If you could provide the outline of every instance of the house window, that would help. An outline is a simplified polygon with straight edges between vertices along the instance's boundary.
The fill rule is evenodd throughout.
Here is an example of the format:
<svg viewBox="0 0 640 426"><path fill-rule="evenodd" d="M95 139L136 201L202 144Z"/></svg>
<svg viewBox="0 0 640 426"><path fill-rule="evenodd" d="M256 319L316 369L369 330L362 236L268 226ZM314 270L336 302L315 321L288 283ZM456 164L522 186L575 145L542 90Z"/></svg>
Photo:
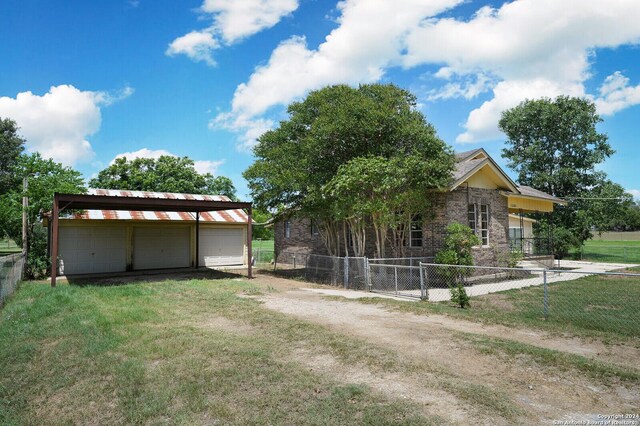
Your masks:
<svg viewBox="0 0 640 426"><path fill-rule="evenodd" d="M286 239L290 238L291 230L290 221L288 220L287 219L284 223L284 235Z"/></svg>
<svg viewBox="0 0 640 426"><path fill-rule="evenodd" d="M423 243L423 238L422 219L421 215L417 215L413 217L410 230L410 247L422 247Z"/></svg>
<svg viewBox="0 0 640 426"><path fill-rule="evenodd" d="M480 206L480 231L481 243L484 247L489 245L489 206L484 204Z"/></svg>
<svg viewBox="0 0 640 426"><path fill-rule="evenodd" d="M314 236L319 234L319 230L317 224L317 222L313 219L311 219L311 223L310 227L311 231L311 235Z"/></svg>
<svg viewBox="0 0 640 426"><path fill-rule="evenodd" d="M468 207L468 223L469 229L470 227L475 234L477 230L477 213L476 204L469 204Z"/></svg>

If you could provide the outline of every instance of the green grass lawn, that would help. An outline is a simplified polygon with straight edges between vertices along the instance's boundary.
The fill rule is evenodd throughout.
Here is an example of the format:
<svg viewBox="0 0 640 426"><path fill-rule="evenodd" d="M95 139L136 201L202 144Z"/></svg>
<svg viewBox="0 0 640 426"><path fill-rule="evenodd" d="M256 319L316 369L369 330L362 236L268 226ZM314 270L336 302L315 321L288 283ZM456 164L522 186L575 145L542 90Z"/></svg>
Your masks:
<svg viewBox="0 0 640 426"><path fill-rule="evenodd" d="M6 238L2 238L4 239L0 239L0 256L10 254L17 253L21 251L22 249L16 245L16 244L13 240Z"/></svg>
<svg viewBox="0 0 640 426"><path fill-rule="evenodd" d="M566 334L615 342L626 342L640 346L640 278L610 277L587 276L573 281L552 283L548 287L549 302L548 319L543 318L543 287L539 286L512 290L471 298L471 308L459 309L449 302L435 303L410 303L390 301L386 299L367 299L367 303L388 304L396 309L426 314L439 313L476 321L537 328L560 334Z"/></svg>
<svg viewBox="0 0 640 426"><path fill-rule="evenodd" d="M252 250L258 264L269 264L273 260L274 256L274 240L252 240Z"/></svg>
<svg viewBox="0 0 640 426"><path fill-rule="evenodd" d="M253 240L252 243L252 247L254 250L259 249L263 251L273 251L274 249L274 240Z"/></svg>
<svg viewBox="0 0 640 426"><path fill-rule="evenodd" d="M397 365L397 356L356 339L264 309L258 302L238 295L259 293L253 284L237 279L170 281L112 286L79 286L61 285L53 289L44 283L25 282L0 313L0 424L381 424L438 424L439 420L421 417L417 408L401 398L390 399L362 385L334 381L296 361L295 351L305 348L328 353L346 364L368 365L377 370Z"/></svg>
<svg viewBox="0 0 640 426"><path fill-rule="evenodd" d="M635 263L640 263L640 241L634 240L624 241L587 240L583 248L582 259L584 260L604 262ZM575 251L572 256L577 257Z"/></svg>

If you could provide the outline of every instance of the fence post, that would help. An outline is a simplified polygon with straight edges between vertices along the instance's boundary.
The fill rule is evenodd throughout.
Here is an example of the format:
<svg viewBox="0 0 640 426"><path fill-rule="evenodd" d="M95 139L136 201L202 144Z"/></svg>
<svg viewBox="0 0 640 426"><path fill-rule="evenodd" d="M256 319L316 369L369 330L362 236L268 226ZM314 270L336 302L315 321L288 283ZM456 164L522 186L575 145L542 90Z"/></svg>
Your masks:
<svg viewBox="0 0 640 426"><path fill-rule="evenodd" d="M364 257L365 267L365 284L367 288L367 291L371 292L372 290L371 279L370 270L370 266L369 262L368 257Z"/></svg>
<svg viewBox="0 0 640 426"><path fill-rule="evenodd" d="M548 318L548 292L547 273L547 269L543 270L543 277L544 297L543 301L544 319L547 320Z"/></svg>
<svg viewBox="0 0 640 426"><path fill-rule="evenodd" d="M397 268L398 267L394 266L394 270L395 284L395 293L398 294L398 281L397 272Z"/></svg>
<svg viewBox="0 0 640 426"><path fill-rule="evenodd" d="M349 257L345 255L344 260L344 268L343 274L344 288L346 289L348 288L349 276Z"/></svg>
<svg viewBox="0 0 640 426"><path fill-rule="evenodd" d="M293 268L295 271L296 267L296 257L295 255L291 256L293 257Z"/></svg>
<svg viewBox="0 0 640 426"><path fill-rule="evenodd" d="M423 267L422 263L419 263L420 281L421 296L421 300L427 300L427 295L425 289L425 283L424 278Z"/></svg>

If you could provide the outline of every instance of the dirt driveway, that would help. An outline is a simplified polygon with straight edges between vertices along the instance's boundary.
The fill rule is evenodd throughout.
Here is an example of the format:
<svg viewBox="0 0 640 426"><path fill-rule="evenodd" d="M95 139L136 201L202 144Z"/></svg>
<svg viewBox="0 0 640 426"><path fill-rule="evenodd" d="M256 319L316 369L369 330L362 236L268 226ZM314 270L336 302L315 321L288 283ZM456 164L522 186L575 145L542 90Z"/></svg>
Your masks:
<svg viewBox="0 0 640 426"><path fill-rule="evenodd" d="M261 275L255 281L258 285L278 289L258 298L266 308L321 325L393 352L406 367L393 372L364 365L344 365L330 356L305 347L296 356L296 361L307 365L311 369L346 382L364 384L388 396L407 399L422 405L426 412L452 422L493 424L528 423L532 422L550 424L555 420L598 421L597 415L634 414L640 412L640 385L637 381L621 380L615 376L603 377L589 369L578 368L575 363L545 359L531 354L527 347L540 347L626 367L638 368L640 357L639 348L615 346L573 338L552 337L543 332L499 326L489 326L439 315L417 315L387 310L381 307L355 301L330 299L317 292L305 290L302 283ZM497 346L483 344L493 338L527 344L516 351L504 351Z"/></svg>

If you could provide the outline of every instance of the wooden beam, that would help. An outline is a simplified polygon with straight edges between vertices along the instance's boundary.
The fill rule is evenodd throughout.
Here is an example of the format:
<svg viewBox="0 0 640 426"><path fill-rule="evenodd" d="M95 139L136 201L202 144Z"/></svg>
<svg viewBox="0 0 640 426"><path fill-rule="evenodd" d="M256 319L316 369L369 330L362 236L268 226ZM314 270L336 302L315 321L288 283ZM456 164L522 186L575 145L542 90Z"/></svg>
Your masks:
<svg viewBox="0 0 640 426"><path fill-rule="evenodd" d="M200 216L199 212L196 212L195 234L195 269L199 268L199 220Z"/></svg>
<svg viewBox="0 0 640 426"><path fill-rule="evenodd" d="M56 287L56 282L58 262L57 263L58 255L58 241L59 231L58 227L59 211L59 201L56 194L54 197L52 216L52 236L51 259L51 287Z"/></svg>
<svg viewBox="0 0 640 426"><path fill-rule="evenodd" d="M222 210L245 209L250 207L252 203L244 202L195 200L152 198L109 196L78 194L64 194L56 193L60 205L64 204L66 209L113 210L154 211L195 212L218 211Z"/></svg>
<svg viewBox="0 0 640 426"><path fill-rule="evenodd" d="M248 208L248 215L247 236L248 258L248 278L253 278L252 269L252 208L250 205Z"/></svg>

